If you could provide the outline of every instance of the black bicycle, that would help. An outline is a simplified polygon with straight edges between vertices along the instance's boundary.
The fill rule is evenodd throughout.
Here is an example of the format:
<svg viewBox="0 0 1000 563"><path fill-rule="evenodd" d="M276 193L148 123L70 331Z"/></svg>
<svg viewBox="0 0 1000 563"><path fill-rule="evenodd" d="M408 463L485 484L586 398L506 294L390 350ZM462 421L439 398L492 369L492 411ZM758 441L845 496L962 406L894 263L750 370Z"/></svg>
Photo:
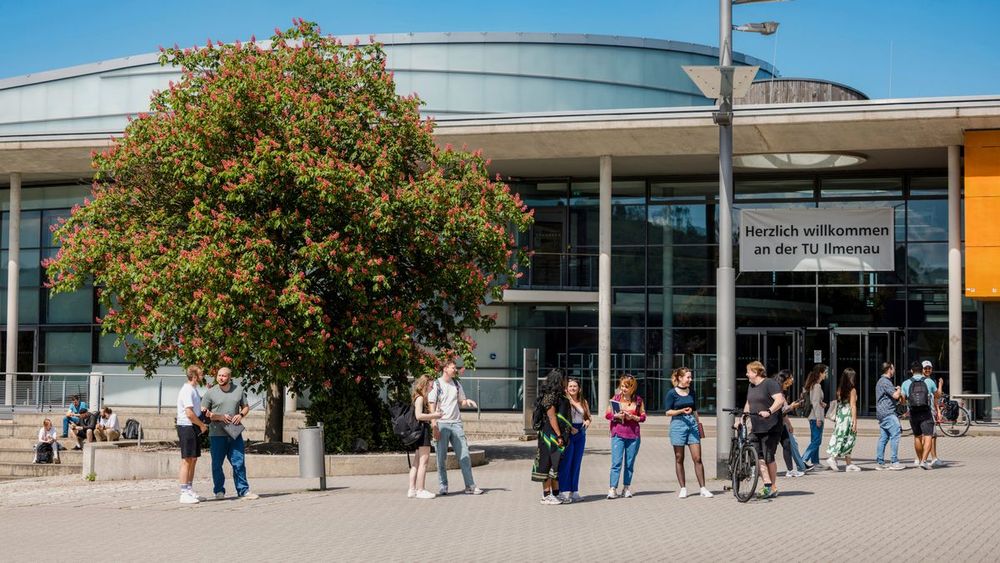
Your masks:
<svg viewBox="0 0 1000 563"><path fill-rule="evenodd" d="M935 425L945 436L954 437L964 436L969 430L971 423L971 418L968 410L960 403L951 399L949 395L943 394L941 398L937 400L934 412ZM896 405L896 412L901 422L909 418L909 407L904 401ZM902 435L909 435L913 432L908 424L902 424Z"/></svg>
<svg viewBox="0 0 1000 563"><path fill-rule="evenodd" d="M722 409L726 412L740 417L740 421L736 429L735 435L732 441L730 456L728 462L732 483L732 487L734 495L738 501L744 503L749 501L755 494L759 477L759 457L756 449L751 442L748 431L749 414L744 412L740 409Z"/></svg>

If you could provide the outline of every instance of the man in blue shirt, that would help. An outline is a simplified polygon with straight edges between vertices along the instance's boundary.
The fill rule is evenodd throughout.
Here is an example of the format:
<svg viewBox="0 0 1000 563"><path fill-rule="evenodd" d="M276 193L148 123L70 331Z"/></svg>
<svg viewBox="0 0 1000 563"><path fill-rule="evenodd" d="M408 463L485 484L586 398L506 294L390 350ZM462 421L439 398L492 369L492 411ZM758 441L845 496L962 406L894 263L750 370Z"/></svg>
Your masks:
<svg viewBox="0 0 1000 563"><path fill-rule="evenodd" d="M909 405L911 427L914 435L914 446L916 454L915 466L927 470L931 469L931 465L926 458L930 452L935 423L933 412L934 395L937 390L937 386L933 380L922 375L922 367L920 362L914 362L911 366L911 377L903 382L901 390Z"/></svg>
<svg viewBox="0 0 1000 563"><path fill-rule="evenodd" d="M901 426L895 408L901 394L900 387L892 385L896 367L890 362L885 362L882 366L882 375L877 382L875 390L876 408L876 414L880 429L880 436L876 451L876 470L900 470L904 467L898 462L898 446L901 434ZM891 465L885 465L884 452L887 441L891 446Z"/></svg>
<svg viewBox="0 0 1000 563"><path fill-rule="evenodd" d="M62 436L64 438L68 437L69 427L70 423L80 424L81 420L79 415L81 411L85 411L88 410L88 404L85 402L81 402L79 395L74 395L71 399L72 402L63 419Z"/></svg>

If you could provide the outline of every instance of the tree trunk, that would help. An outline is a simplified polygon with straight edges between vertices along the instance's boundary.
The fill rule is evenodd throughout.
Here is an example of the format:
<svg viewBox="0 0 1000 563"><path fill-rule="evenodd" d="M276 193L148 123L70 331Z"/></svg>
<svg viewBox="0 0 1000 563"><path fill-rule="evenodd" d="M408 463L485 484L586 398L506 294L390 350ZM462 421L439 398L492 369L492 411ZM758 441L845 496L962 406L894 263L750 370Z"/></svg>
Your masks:
<svg viewBox="0 0 1000 563"><path fill-rule="evenodd" d="M265 441L271 443L278 442L282 442L283 436L284 400L284 394L282 386L275 384L270 384L267 389L266 410L267 419L265 423Z"/></svg>

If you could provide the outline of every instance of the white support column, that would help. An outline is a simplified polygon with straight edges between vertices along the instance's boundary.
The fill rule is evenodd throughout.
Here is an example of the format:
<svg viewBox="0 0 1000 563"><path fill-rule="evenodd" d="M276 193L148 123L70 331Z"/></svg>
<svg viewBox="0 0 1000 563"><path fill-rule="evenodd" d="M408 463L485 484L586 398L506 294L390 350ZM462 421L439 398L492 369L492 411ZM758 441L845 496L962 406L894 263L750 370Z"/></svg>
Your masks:
<svg viewBox="0 0 1000 563"><path fill-rule="evenodd" d="M962 298L963 294L962 273L961 220L961 146L954 145L948 147L948 296L949 371L948 393L952 395L962 394Z"/></svg>
<svg viewBox="0 0 1000 563"><path fill-rule="evenodd" d="M292 392L290 388L285 387L284 406L284 411L285 415L295 412L297 409L297 396Z"/></svg>
<svg viewBox="0 0 1000 563"><path fill-rule="evenodd" d="M9 246L7 297L7 320L5 382L5 405L13 405L17 366L18 310L19 264L21 193L21 174L16 172L10 174Z"/></svg>
<svg viewBox="0 0 1000 563"><path fill-rule="evenodd" d="M603 412L610 400L611 378L611 358L610 354L611 334L611 201L612 179L612 156L606 155L600 157L599 192L599 332L598 349L598 412Z"/></svg>

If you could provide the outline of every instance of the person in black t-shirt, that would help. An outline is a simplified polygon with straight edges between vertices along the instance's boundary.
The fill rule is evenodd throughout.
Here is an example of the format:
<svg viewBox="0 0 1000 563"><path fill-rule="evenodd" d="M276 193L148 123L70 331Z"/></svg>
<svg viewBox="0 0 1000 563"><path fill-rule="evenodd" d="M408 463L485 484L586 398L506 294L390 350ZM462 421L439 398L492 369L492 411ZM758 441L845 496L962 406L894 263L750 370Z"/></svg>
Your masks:
<svg viewBox="0 0 1000 563"><path fill-rule="evenodd" d="M777 476L777 466L775 460L775 452L780 439L783 426L781 411L785 401L781 386L776 380L767 377L765 368L761 362L755 361L747 365L746 375L750 383L744 411L751 415L753 438L761 460L761 473L764 478L764 489L759 493L758 498L774 498L778 493L776 482Z"/></svg>

